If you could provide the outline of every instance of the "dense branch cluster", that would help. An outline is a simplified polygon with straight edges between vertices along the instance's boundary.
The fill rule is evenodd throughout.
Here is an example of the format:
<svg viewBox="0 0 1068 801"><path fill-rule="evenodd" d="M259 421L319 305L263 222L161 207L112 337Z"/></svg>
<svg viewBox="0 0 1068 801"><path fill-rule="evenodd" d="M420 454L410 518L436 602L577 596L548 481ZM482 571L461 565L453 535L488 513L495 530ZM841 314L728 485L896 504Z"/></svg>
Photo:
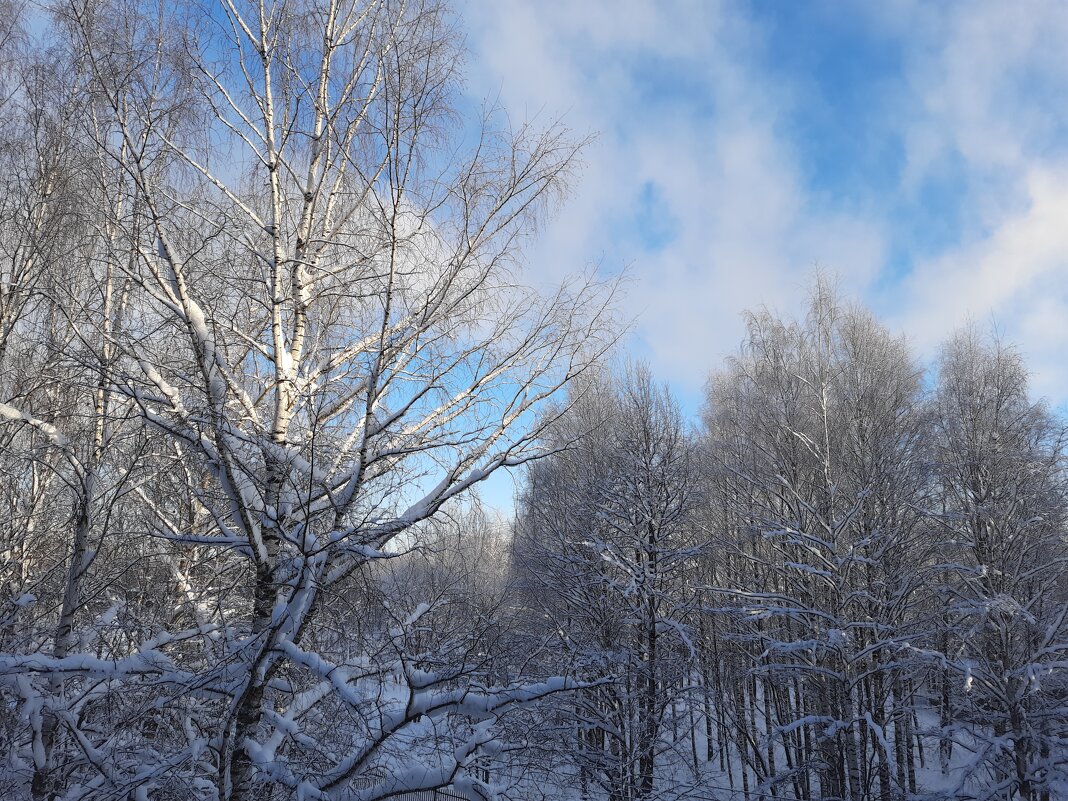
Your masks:
<svg viewBox="0 0 1068 801"><path fill-rule="evenodd" d="M433 541L432 518L497 469L521 465L540 451L541 408L610 344L609 289L579 278L549 294L524 289L516 256L525 235L564 185L577 151L562 130L509 129L492 109L480 121L457 112L459 38L448 13L432 1L140 3L135 0L77 0L41 10L4 8L0 242L0 456L3 473L0 669L5 753L1 795L26 791L35 798L381 798L402 790L478 781L466 768L497 736L506 713L566 687L566 678L530 683L486 664L488 628L461 624L462 595L417 594L385 565Z"/></svg>
<svg viewBox="0 0 1068 801"><path fill-rule="evenodd" d="M1064 425L1028 395L1026 370L1016 351L974 330L964 330L945 345L933 374L925 377L903 339L893 337L864 310L845 305L818 280L804 318L793 322L765 312L749 315L747 336L737 356L710 379L701 430L687 436L672 404L642 370L595 384L549 437L560 448L586 428L595 433L533 467L520 507L515 548L516 600L556 629L563 660L545 666L579 665L586 678L612 676L612 682L557 701L571 710L568 760L584 793L619 799L685 796L766 799L1055 799L1068 792L1068 488Z"/></svg>

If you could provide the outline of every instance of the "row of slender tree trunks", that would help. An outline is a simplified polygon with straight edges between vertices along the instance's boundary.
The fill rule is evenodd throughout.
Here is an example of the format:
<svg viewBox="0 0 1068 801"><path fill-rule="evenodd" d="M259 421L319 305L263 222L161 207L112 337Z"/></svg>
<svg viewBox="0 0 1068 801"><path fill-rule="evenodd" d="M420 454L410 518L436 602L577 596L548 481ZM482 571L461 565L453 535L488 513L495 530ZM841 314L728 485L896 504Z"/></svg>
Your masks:
<svg viewBox="0 0 1068 801"><path fill-rule="evenodd" d="M1068 653L1067 476L1062 424L1027 394L1026 371L1018 353L973 328L961 332L944 347L935 386L927 388L904 340L890 335L866 311L845 305L818 279L805 318L795 321L754 313L743 349L710 383L702 430L688 436L671 400L641 366L588 385L548 441L571 444L531 473L516 526L517 603L563 624L562 656L616 683L591 701L576 728L582 785L625 800L667 790L681 771L710 792L722 784L748 798L901 799L936 791L950 797L1044 801L1055 796L1064 772L1063 740L1068 720L1068 684L1061 659Z"/></svg>

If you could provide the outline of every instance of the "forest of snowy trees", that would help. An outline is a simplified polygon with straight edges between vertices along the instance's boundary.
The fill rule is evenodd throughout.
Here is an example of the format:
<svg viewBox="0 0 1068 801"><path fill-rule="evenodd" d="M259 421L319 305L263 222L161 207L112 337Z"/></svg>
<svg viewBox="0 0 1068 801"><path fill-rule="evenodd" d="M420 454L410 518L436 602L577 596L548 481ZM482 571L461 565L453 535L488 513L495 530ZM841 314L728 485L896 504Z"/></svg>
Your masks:
<svg viewBox="0 0 1068 801"><path fill-rule="evenodd" d="M530 468L513 535L511 599L528 617L513 636L559 638L543 671L573 670L606 683L554 699L559 720L574 729L560 757L576 775L585 798L679 797L777 799L1052 799L1064 797L1068 728L1068 474L1065 470L1065 426L1028 395L1026 369L1015 350L971 328L944 345L934 373L925 376L902 338L894 337L864 310L843 303L818 281L802 320L784 320L766 312L751 315L740 353L709 380L703 424L690 434L671 398L640 368L590 381L545 438L554 453Z"/></svg>
<svg viewBox="0 0 1068 801"><path fill-rule="evenodd" d="M701 420L688 420L654 369L619 355L618 283L587 271L547 290L521 248L570 186L583 144L559 126L516 125L498 108L470 109L462 95L463 32L452 13L432 0L175 0L60 0L45 7L0 0L0 798L233 801L398 798L440 789L471 801L717 801L967 799L1054 801L1068 792L1068 425L1029 392L1027 367L1017 350L977 327L959 331L929 366L900 338L817 276L798 317L752 312L737 356L711 365ZM498 514L477 499L484 479L509 469L520 483L514 511Z"/></svg>

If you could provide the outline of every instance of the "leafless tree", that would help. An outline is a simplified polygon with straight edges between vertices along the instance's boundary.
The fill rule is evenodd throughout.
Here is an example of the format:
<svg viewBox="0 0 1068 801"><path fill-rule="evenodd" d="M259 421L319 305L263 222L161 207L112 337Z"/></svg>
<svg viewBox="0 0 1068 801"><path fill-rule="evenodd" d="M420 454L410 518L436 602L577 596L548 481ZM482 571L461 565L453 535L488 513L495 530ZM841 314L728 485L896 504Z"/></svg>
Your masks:
<svg viewBox="0 0 1068 801"><path fill-rule="evenodd" d="M944 508L941 515L945 580L942 591L948 601L943 642L944 660L964 688L944 700L952 706L943 717L958 748L970 756L965 777L983 798L1049 799L1066 768L1057 750L1065 735L1065 706L1068 690L1060 668L1068 654L1068 546L1064 534L1066 522L1065 434L1043 405L1029 398L1026 369L1018 352L970 327L957 334L944 348L939 365L939 383L934 405L934 445Z"/></svg>
<svg viewBox="0 0 1068 801"><path fill-rule="evenodd" d="M722 512L712 516L722 550L714 550L713 615L727 615L727 653L741 651L734 664L747 675L719 682L734 685L729 703L737 732L729 737L741 760L743 784L752 771L758 791L791 789L798 799L818 790L824 798L892 798L909 790L907 777L913 754L911 694L902 671L926 586L924 501L928 480L918 449L922 436L918 370L902 341L892 337L861 310L844 307L824 281L816 281L805 320L785 323L767 312L752 315L742 353L712 382L706 419L715 498Z"/></svg>
<svg viewBox="0 0 1068 801"><path fill-rule="evenodd" d="M457 115L459 40L446 9L430 2L182 3L163 8L122 1L77 0L54 8L54 40L84 101L73 122L86 178L76 201L99 203L79 250L87 295L70 307L70 336L58 349L90 389L93 420L75 426L9 396L2 409L13 430L35 432L66 460L76 483L66 581L52 642L4 660L30 727L23 751L34 766L34 796L182 793L230 799L266 798L274 791L315 799L350 792L368 799L462 780L505 710L566 686L566 682L480 684L477 667L462 659L428 669L412 649L429 610L418 604L385 634L392 645L369 656L364 643L339 638L337 608L377 561L393 558L407 533L499 468L518 466L540 452L538 411L608 347L610 290L581 277L548 294L522 288L518 256L524 237L564 185L578 150L562 129L509 131L492 109L481 122ZM80 647L75 631L95 616L85 577L105 530L120 517L124 539L100 591L124 590L123 613L137 622L104 646ZM140 594L136 580L113 584L117 569L156 581L156 599ZM31 236L39 202L4 231ZM135 437L109 457L120 428Z"/></svg>
<svg viewBox="0 0 1068 801"><path fill-rule="evenodd" d="M596 787L618 801L649 797L653 793L657 758L679 743L665 736L665 717L678 698L689 691L693 649L687 616L693 600L681 579L700 551L689 519L699 500L694 447L672 398L654 382L646 367L631 367L618 379L601 378L586 385L570 414L548 431L547 441L556 454L532 467L519 514L516 543L518 595L534 623L543 620L565 661L591 680L612 679L563 702L567 747L585 793Z"/></svg>

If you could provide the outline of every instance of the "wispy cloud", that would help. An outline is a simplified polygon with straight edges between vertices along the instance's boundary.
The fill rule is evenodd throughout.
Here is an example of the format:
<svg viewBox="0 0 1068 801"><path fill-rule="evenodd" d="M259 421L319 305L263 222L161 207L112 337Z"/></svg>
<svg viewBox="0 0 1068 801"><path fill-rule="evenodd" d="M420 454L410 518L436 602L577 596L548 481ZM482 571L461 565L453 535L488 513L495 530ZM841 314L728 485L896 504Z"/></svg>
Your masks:
<svg viewBox="0 0 1068 801"><path fill-rule="evenodd" d="M928 356L957 324L993 316L1009 338L1020 341L1038 372L1038 388L1060 401L1068 397L1068 367L1055 358L1068 307L1064 283L1068 250L1068 62L1061 51L1068 38L1068 10L1060 3L876 4L864 7L813 3L786 20L757 5L702 2L469 0L461 9L471 36L471 93L482 98L497 96L516 117L562 118L578 132L597 132L575 194L531 253L531 262L548 280L593 261L612 271L629 264L634 279L627 303L637 322L633 348L686 395L695 396L708 372L741 338L741 310L764 304L790 309L815 264L838 272L847 291L871 302L888 321L909 333ZM864 47L847 48L862 35Z"/></svg>
<svg viewBox="0 0 1068 801"><path fill-rule="evenodd" d="M968 319L995 324L1006 339L1020 343L1035 373L1035 389L1060 403L1068 399L1068 366L1062 355L1068 309L1068 114L1068 64L1062 51L1068 38L1068 8L1061 3L1031 2L1009 4L992 2L946 6L936 15L916 4L897 7L903 35L910 37L907 83L911 90L897 118L908 157L901 188L907 194L926 182L938 181L950 169L963 188L957 237L935 256L916 256L885 311L929 352L951 329Z"/></svg>

